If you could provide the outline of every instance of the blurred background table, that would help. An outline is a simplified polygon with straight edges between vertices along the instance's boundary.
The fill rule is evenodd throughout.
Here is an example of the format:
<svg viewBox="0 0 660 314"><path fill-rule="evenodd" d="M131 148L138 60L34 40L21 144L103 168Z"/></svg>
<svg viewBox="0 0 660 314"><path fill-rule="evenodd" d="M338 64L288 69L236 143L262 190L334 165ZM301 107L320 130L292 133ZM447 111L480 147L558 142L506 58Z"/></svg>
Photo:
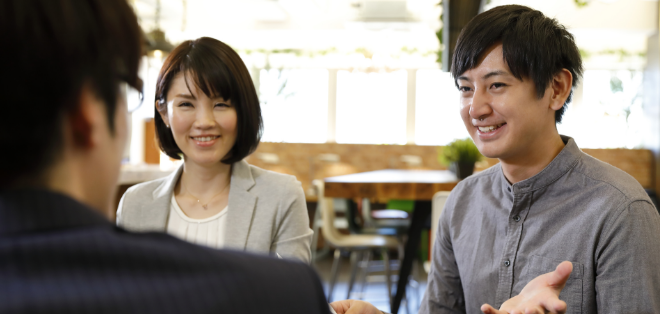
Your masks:
<svg viewBox="0 0 660 314"><path fill-rule="evenodd" d="M391 305L391 313L396 314L400 306L411 270L414 257L420 242L420 235L425 223L429 217L432 209L431 202L434 194L439 191L451 191L458 183L457 177L451 172L447 170L403 170L387 169L326 178L325 183L325 197L338 198L368 198L383 201L390 199L401 199L414 200L415 203L404 251L404 256L399 273L396 292Z"/></svg>

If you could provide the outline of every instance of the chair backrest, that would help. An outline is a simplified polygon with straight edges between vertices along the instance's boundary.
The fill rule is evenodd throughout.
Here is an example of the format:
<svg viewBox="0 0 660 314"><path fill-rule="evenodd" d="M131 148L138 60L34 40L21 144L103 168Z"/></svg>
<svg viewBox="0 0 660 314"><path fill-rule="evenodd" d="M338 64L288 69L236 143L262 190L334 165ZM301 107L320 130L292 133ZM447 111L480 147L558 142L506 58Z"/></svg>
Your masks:
<svg viewBox="0 0 660 314"><path fill-rule="evenodd" d="M322 219L322 225L321 232L325 240L331 245L336 246L339 241L343 236L337 229L334 224L335 220L335 215L333 207L333 199L324 197L324 182L321 180L314 180L312 183L316 190L318 199L317 204L317 210L320 210Z"/></svg>
<svg viewBox="0 0 660 314"><path fill-rule="evenodd" d="M435 193L432 199L432 210L431 233L431 251L430 255L432 258L433 246L437 235L438 229L439 219L441 214L443 210L447 199L451 192L445 191L440 191Z"/></svg>

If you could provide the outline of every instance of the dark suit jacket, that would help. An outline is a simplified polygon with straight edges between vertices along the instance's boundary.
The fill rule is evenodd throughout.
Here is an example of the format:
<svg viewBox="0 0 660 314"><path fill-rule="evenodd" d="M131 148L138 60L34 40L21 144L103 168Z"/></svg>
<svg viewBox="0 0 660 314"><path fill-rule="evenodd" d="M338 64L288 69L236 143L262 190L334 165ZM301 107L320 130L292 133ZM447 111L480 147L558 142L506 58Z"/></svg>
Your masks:
<svg viewBox="0 0 660 314"><path fill-rule="evenodd" d="M224 250L219 251L190 244L161 233L131 233L117 227L84 205L63 195L41 190L24 190L20 191L0 191L0 313L302 313L329 313L320 282L314 271L305 264L239 252Z"/></svg>

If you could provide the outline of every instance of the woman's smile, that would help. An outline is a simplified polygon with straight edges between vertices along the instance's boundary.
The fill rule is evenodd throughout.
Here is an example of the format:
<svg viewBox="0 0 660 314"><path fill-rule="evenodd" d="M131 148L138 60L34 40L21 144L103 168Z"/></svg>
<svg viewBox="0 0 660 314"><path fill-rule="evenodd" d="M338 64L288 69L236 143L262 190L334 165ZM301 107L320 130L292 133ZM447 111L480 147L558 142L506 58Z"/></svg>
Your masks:
<svg viewBox="0 0 660 314"><path fill-rule="evenodd" d="M207 135L203 135L199 136L193 136L189 137L195 142L195 144L201 147L209 147L214 145L221 136Z"/></svg>

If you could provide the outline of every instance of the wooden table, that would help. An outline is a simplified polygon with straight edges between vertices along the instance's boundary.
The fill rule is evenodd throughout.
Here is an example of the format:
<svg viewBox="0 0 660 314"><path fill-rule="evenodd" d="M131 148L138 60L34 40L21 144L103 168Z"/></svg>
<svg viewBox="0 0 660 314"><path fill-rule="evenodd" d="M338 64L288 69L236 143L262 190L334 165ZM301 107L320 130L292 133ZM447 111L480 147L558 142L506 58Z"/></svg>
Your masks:
<svg viewBox="0 0 660 314"><path fill-rule="evenodd" d="M415 254L420 242L420 235L423 227L430 215L432 207L431 202L434 194L439 191L450 191L458 184L458 179L452 172L444 170L396 170L388 169L327 178L325 180L325 197L346 198L374 198L380 201L385 201L389 199L403 199L414 200L415 204L408 233L408 239L405 245L404 258L399 273L399 277L394 298L392 298L391 310L392 314L397 314L407 284Z"/></svg>

